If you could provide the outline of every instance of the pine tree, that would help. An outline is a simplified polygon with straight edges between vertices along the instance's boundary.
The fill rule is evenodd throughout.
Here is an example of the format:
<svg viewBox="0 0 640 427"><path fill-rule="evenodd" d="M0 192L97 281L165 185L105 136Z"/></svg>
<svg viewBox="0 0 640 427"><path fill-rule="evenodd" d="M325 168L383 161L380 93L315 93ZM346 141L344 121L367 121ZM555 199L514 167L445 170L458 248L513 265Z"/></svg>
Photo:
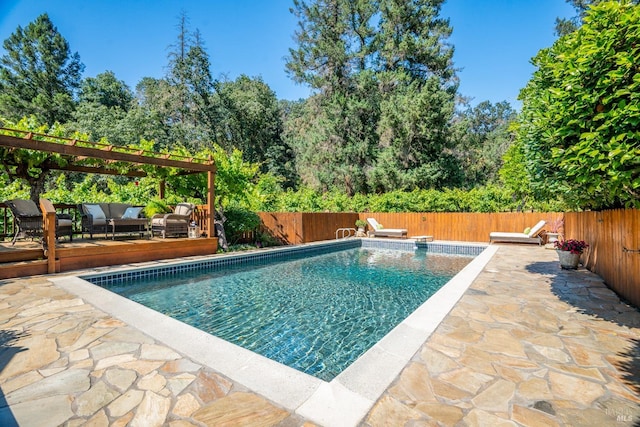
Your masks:
<svg viewBox="0 0 640 427"><path fill-rule="evenodd" d="M64 123L70 118L73 111L75 94L80 85L81 75L84 68L77 53L71 53L68 44L50 20L47 14L42 14L24 29L19 26L16 30L3 44L6 53L0 60L0 115L16 121L25 116L34 115L41 121L51 125L56 122Z"/></svg>
<svg viewBox="0 0 640 427"><path fill-rule="evenodd" d="M304 115L296 118L299 131L289 128L287 134L297 153L298 169L305 182L320 190L337 187L349 193L423 187L442 186L448 182L447 163L439 164L442 151L448 146L448 123L452 115L457 86L451 60L453 49L444 42L451 32L448 21L438 17L442 0L295 0L293 12L300 21L296 35L297 49L291 49L287 69L295 81L311 86L317 93L308 100Z"/></svg>

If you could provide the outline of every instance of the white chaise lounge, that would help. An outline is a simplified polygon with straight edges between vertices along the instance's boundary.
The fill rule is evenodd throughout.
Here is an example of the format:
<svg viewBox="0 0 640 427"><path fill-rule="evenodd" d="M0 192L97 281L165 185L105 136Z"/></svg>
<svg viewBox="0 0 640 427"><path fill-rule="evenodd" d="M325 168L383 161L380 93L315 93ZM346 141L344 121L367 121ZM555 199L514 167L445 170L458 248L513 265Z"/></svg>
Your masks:
<svg viewBox="0 0 640 427"><path fill-rule="evenodd" d="M392 237L407 238L407 229L391 229L385 228L380 224L373 218L367 218L368 222L372 228L372 231L369 233L374 237Z"/></svg>
<svg viewBox="0 0 640 427"><path fill-rule="evenodd" d="M490 242L501 242L524 243L535 243L541 246L543 238L539 235L542 230L542 227L546 224L546 220L540 220L528 233L506 232L490 232Z"/></svg>

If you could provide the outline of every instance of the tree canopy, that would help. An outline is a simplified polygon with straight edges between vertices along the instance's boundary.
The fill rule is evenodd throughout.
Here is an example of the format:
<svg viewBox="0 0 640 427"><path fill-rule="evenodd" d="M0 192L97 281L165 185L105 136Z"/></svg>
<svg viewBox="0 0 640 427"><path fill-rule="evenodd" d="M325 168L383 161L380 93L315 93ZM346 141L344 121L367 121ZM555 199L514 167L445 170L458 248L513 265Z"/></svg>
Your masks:
<svg viewBox="0 0 640 427"><path fill-rule="evenodd" d="M451 31L448 20L439 17L442 1L430 0L399 1L395 0L345 0L311 1L295 0L293 12L299 19L299 29L296 33L297 48L291 48L286 68L296 81L307 84L316 91L294 118L294 125L287 129L288 140L296 153L297 165L303 183L319 190L337 188L349 193L389 191L393 189L440 188L452 184L450 163L445 150L450 146L449 127L454 109L457 86L451 60L454 49L445 42Z"/></svg>
<svg viewBox="0 0 640 427"><path fill-rule="evenodd" d="M84 66L80 61L79 53L71 53L68 43L58 31L46 13L41 15L24 29L19 26L16 30L3 44L6 54L0 58L0 116L16 121L26 116L35 115L40 121L53 125L56 121L62 123L69 120L74 109L75 94L80 85L81 76Z"/></svg>

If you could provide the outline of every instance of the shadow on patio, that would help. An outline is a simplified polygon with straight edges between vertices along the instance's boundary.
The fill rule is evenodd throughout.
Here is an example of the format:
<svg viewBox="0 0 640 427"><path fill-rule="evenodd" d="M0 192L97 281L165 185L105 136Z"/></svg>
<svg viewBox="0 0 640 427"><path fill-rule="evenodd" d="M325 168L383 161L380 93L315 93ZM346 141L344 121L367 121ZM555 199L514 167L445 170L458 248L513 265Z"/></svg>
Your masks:
<svg viewBox="0 0 640 427"><path fill-rule="evenodd" d="M534 262L527 266L527 270L533 273L545 275L551 277L551 291L562 301L574 307L582 314L615 324L626 329L640 328L640 311L623 300L597 276L582 267L577 270L563 270L559 268L558 262L546 262ZM626 338L629 344L626 351L619 352L608 361L621 372L623 381L636 395L640 395L640 339L634 337L630 330ZM640 419L635 425L640 427ZM597 332L606 333L606 330Z"/></svg>

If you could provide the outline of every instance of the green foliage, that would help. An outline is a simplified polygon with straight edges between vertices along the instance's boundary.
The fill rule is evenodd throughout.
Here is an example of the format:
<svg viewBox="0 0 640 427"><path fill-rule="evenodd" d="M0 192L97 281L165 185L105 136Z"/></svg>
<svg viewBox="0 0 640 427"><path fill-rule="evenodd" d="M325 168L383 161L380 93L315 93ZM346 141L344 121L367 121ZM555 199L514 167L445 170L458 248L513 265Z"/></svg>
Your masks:
<svg viewBox="0 0 640 427"><path fill-rule="evenodd" d="M561 38L550 48L540 51L532 62L539 68L520 95L523 106L518 136L522 142L534 189L540 195L561 195L572 207L598 209L625 206L640 206L640 90L640 76L637 65L640 61L640 49L636 43L640 38L640 7L628 1L615 2L601 2L589 10L584 18L584 24L576 31Z"/></svg>
<svg viewBox="0 0 640 427"><path fill-rule="evenodd" d="M473 108L469 107L457 113L452 128L453 145L452 150L456 162L455 166L460 175L453 181L458 181L459 186L468 189L488 184L496 184L499 180L498 172L502 166L502 157L512 143L514 132L509 129L516 117L516 113L506 101L493 104L488 101L483 101Z"/></svg>
<svg viewBox="0 0 640 427"><path fill-rule="evenodd" d="M378 129L380 135L377 164L370 173L370 185L377 191L390 191L396 189L410 190L417 188L441 188L451 181L450 173L443 152L449 146L449 122L454 110L454 98L455 90L447 90L441 87L440 78L433 76L424 81L414 81L386 96L380 107L382 111Z"/></svg>
<svg viewBox="0 0 640 427"><path fill-rule="evenodd" d="M22 181L18 180L10 180L6 174L0 174L0 201L10 200L15 198L20 199L29 199L29 188Z"/></svg>
<svg viewBox="0 0 640 427"><path fill-rule="evenodd" d="M128 115L133 106L133 94L127 85L122 81L118 80L113 72L108 71L100 74L93 78L86 78L81 84L77 107L73 114L73 122L67 125L89 135L89 140L95 141L105 138L112 144L121 146L135 144L145 135L141 130L145 129L133 125Z"/></svg>
<svg viewBox="0 0 640 427"><path fill-rule="evenodd" d="M222 82L217 85L217 90L223 110L225 122L225 131L219 138L220 142L227 151L235 149L242 151L244 160L251 163L260 163L262 172L272 171L292 181L294 177L293 155L289 146L283 142L281 138L283 127L280 109L275 93L259 78L252 78L242 75L234 81Z"/></svg>
<svg viewBox="0 0 640 427"><path fill-rule="evenodd" d="M524 205L530 198L534 197L531 178L526 168L526 157L522 142L516 142L509 147L503 156L503 165L499 172L500 179L506 189L510 191L513 195L514 200L519 201Z"/></svg>
<svg viewBox="0 0 640 427"><path fill-rule="evenodd" d="M254 188L258 180L259 164L245 162L241 151L235 149L229 154L221 147L215 144L212 150L206 150L196 153L195 157L206 158L212 157L215 162L217 169L215 179L215 206L224 208L233 204L247 206L251 205L251 196L255 193ZM182 175L172 174L166 177L167 186L172 192L181 197L205 201L207 197L207 174L202 173L190 175ZM189 153L179 149L172 151L178 153Z"/></svg>
<svg viewBox="0 0 640 427"><path fill-rule="evenodd" d="M0 147L0 157L3 167L1 173L6 175L11 180L20 180L30 187L30 199L37 202L44 189L47 180L52 170L62 166L66 165L66 160L58 154L26 149L10 149L6 147ZM64 126L57 124L50 126L44 124L34 116L24 118L17 122L13 122L8 119L0 119L4 126L13 129L32 132L56 137L67 136L67 131ZM24 133L7 131L0 131L4 134L12 136L23 137ZM74 133L71 137L79 139L85 139L85 135ZM34 139L48 140L46 136L35 135Z"/></svg>
<svg viewBox="0 0 640 427"><path fill-rule="evenodd" d="M67 42L58 32L46 13L39 16L24 29L19 26L3 44L5 55L0 58L0 115L16 121L25 116L35 115L39 121L52 125L56 122L64 123L69 119L74 107L74 95L79 86L83 66L77 53L71 53Z"/></svg>
<svg viewBox="0 0 640 427"><path fill-rule="evenodd" d="M381 194L359 194L349 197L339 191L334 191L319 193L307 187L303 187L296 191L289 190L278 193L278 202L270 209L258 206L256 210L261 211L308 212L506 212L519 210L562 211L567 206L557 200L538 202L531 199L523 200L514 199L510 190L506 188L494 186L486 186L470 190L450 189L439 191L434 189L406 191L393 191Z"/></svg>
<svg viewBox="0 0 640 427"><path fill-rule="evenodd" d="M243 233L257 230L260 225L260 217L253 211L237 205L233 205L225 208L225 212L226 220L224 224L227 240L231 243L237 243L241 238Z"/></svg>
<svg viewBox="0 0 640 427"><path fill-rule="evenodd" d="M561 18L556 18L555 34L559 36L563 36L577 30L582 24L584 18L589 7L610 0L566 0L566 2L571 4L575 8L577 15L569 19ZM635 4L640 3L638 0L635 0L631 2Z"/></svg>
<svg viewBox="0 0 640 427"><path fill-rule="evenodd" d="M152 199L147 202L143 210L145 217L150 218L157 214L171 213L171 207L167 204L166 200L163 200L155 198L157 199Z"/></svg>

